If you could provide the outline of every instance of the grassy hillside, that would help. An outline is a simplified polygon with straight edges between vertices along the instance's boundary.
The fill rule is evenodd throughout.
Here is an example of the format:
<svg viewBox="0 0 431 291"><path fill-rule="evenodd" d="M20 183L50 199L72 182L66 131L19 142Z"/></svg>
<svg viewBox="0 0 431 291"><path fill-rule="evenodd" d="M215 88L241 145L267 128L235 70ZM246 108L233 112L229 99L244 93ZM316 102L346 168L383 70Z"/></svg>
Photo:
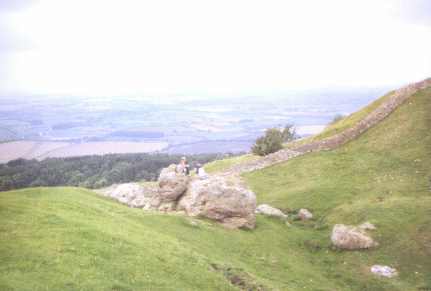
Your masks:
<svg viewBox="0 0 431 291"><path fill-rule="evenodd" d="M346 129L350 128L356 124L377 108L384 102L392 96L393 92L389 92L363 108L329 125L320 133L316 135L312 136L289 143L285 145L288 148L293 148L310 142L317 141L321 140L334 135L343 131Z"/></svg>
<svg viewBox="0 0 431 291"><path fill-rule="evenodd" d="M252 231L235 231L227 230L212 222L173 215L151 213L129 208L80 188L34 188L0 193L0 290L238 290L240 285L267 290L311 290L315 291L356 290L386 290L390 291L429 290L431 286L431 196L430 188L431 162L431 114L431 88L420 92L383 122L356 140L335 151L309 154L266 169L245 175L245 179L257 194L259 202L266 202L278 207L294 210L304 207L313 211L315 219L306 223L291 221L291 227L279 220L257 217L257 228ZM333 223L360 223L366 220L375 223L378 229L372 234L382 245L374 250L355 252L339 252L330 247L329 236ZM386 264L396 267L400 272L400 277L392 279L380 279L370 274L369 267L374 264ZM226 166L219 162L214 171L222 169Z"/></svg>
<svg viewBox="0 0 431 291"><path fill-rule="evenodd" d="M283 208L296 209L303 207L311 209L317 217L314 223L321 230L317 231L329 234L330 227L335 223L357 224L368 220L376 224L378 228L374 235L381 244L378 250L340 254L338 258L351 273L358 273L356 280L367 281L366 267L376 263L392 265L399 269L401 274L399 279L391 281L409 285L401 287L392 286L386 290L418 290L418 288L431 288L431 116L431 88L419 92L381 123L367 132L359 138L334 151L309 154L279 165L245 175L246 179L258 196L259 202L269 203ZM316 242L322 244L326 242L325 238Z"/></svg>
<svg viewBox="0 0 431 291"><path fill-rule="evenodd" d="M240 163L244 163L256 160L260 158L259 156L252 154L248 154L244 155L238 156L217 160L216 160L206 164L204 168L209 173L215 173L224 171L235 165Z"/></svg>
<svg viewBox="0 0 431 291"><path fill-rule="evenodd" d="M306 233L300 228L286 226L283 222L259 217L256 231L230 231L210 222L179 216L147 213L138 209L131 209L112 201L98 197L92 191L76 188L32 188L23 190L0 193L1 240L0 245L0 290L238 290L227 279L237 275L253 286L264 286L269 290L319 290L320 286L326 286L336 290L337 286L347 286L342 282L334 282L315 266L308 250L300 244Z"/></svg>

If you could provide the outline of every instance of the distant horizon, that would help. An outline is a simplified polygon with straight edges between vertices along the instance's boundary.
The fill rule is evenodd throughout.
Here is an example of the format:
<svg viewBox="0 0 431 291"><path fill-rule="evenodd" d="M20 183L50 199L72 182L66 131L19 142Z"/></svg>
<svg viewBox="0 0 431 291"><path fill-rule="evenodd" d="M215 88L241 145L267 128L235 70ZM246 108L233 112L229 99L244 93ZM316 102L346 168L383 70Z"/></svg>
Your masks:
<svg viewBox="0 0 431 291"><path fill-rule="evenodd" d="M306 88L293 90L274 90L266 92L259 92L239 94L192 94L141 94L137 93L135 94L111 95L107 94L99 95L81 95L61 93L42 94L22 93L0 93L0 98L40 98L57 99L55 98L90 99L119 99L123 98L130 99L148 99L159 98L166 99L166 101L206 100L211 99L228 99L233 98L239 100L249 98L255 99L260 98L268 98L272 99L289 98L297 96L300 97L312 97L318 94L328 94L349 93L353 94L367 92L382 94L402 87L420 80L411 82L395 84L391 86L373 86L331 87L333 88L326 87L306 89ZM379 94L373 97L376 98L382 97Z"/></svg>

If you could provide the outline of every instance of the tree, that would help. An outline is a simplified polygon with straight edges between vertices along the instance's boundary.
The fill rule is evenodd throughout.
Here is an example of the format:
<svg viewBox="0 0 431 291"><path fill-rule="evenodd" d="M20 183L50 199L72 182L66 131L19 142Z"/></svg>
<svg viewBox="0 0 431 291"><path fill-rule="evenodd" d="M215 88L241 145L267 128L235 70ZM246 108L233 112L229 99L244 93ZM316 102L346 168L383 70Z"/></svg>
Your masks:
<svg viewBox="0 0 431 291"><path fill-rule="evenodd" d="M98 180L94 183L93 187L97 189L100 188L104 187L110 184L108 182L105 178L102 178Z"/></svg>
<svg viewBox="0 0 431 291"><path fill-rule="evenodd" d="M21 188L31 186L48 186L67 185L89 187L104 187L116 183L121 183L144 180L149 181L156 180L162 168L179 161L181 157L180 155L156 154L110 154L101 156L89 156L65 158L49 158L41 161L20 159L9 162L5 164L0 164L0 191ZM217 158L217 154L200 154L198 155L191 155L187 157L191 163L206 163Z"/></svg>
<svg viewBox="0 0 431 291"><path fill-rule="evenodd" d="M255 154L262 156L269 155L267 154L273 153L283 148L283 134L279 129L275 128L272 128L265 131L265 135L257 139L255 143L252 148L252 152Z"/></svg>
<svg viewBox="0 0 431 291"><path fill-rule="evenodd" d="M341 114L336 114L333 118L333 120L329 123L332 124L333 124L345 118L345 115Z"/></svg>
<svg viewBox="0 0 431 291"><path fill-rule="evenodd" d="M289 142L294 140L295 138L296 140L296 130L293 124L287 124L283 130L282 133L283 142Z"/></svg>

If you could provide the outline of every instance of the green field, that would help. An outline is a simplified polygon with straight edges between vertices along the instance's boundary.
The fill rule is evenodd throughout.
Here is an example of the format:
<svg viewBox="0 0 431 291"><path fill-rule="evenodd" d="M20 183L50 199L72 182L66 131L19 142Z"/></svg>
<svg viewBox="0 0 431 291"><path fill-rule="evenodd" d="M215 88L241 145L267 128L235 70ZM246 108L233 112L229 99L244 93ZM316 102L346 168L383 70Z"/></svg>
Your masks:
<svg viewBox="0 0 431 291"><path fill-rule="evenodd" d="M251 290L315 290L319 291L351 290L390 291L431 290L431 131L431 88L418 93L381 123L357 139L334 151L308 154L269 168L244 175L246 181L256 193L258 200L293 212L302 207L310 209L316 217L308 222L300 222L290 219L290 226L279 220L258 216L256 229L251 231L225 229L213 222L174 215L151 213L129 208L80 188L34 188L0 193L0 290L239 290L240 285ZM332 249L329 237L333 223L357 224L368 220L378 226L372 235L381 245L373 250L344 252ZM397 268L401 276L391 279L377 278L368 270L372 264L386 264ZM230 162L218 162L213 172L225 169Z"/></svg>

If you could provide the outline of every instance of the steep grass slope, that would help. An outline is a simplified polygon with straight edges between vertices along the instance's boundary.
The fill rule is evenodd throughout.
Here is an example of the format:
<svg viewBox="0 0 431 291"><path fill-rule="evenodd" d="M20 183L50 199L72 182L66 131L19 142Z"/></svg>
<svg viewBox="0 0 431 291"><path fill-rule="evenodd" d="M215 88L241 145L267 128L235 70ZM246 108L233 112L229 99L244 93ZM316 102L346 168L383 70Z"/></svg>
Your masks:
<svg viewBox="0 0 431 291"><path fill-rule="evenodd" d="M297 209L303 207L311 209L317 215L316 226L329 233L329 228L336 223L357 224L368 220L376 224L378 228L374 235L381 244L379 248L371 251L340 254L343 264L353 272L364 273L364 277L358 275L357 280L363 281L366 275L368 266L376 263L393 265L401 271L399 281L410 285L399 290L431 290L431 107L431 87L417 93L382 122L355 140L336 150L309 154L266 169L245 175L246 179L258 196L259 202L263 202L284 208ZM316 243L325 244L325 239ZM398 290L394 287L387 290Z"/></svg>
<svg viewBox="0 0 431 291"><path fill-rule="evenodd" d="M392 91L374 101L363 108L329 125L319 134L302 139L286 144L286 148L295 148L301 145L315 141L319 141L321 140L339 133L346 129L350 128L363 119L369 114L373 111L377 109L380 105L392 97L393 91Z"/></svg>
<svg viewBox="0 0 431 291"><path fill-rule="evenodd" d="M267 290L362 290L387 290L393 291L426 290L431 288L431 205L430 179L431 173L431 114L431 88L418 93L381 123L357 139L334 151L308 154L269 168L244 175L245 179L257 194L259 202L266 202L278 207L294 210L304 207L312 209L316 219L305 223L293 221L290 227L280 220L258 217L256 230L251 231L229 231L212 222L180 216L151 213L129 208L98 196L90 191L77 188L35 188L0 193L0 290L237 290L244 287ZM380 247L374 250L355 252L339 252L330 247L329 236L333 223L360 223L366 220L375 223L378 228L372 235L380 242ZM400 277L392 279L377 278L368 271L371 264L388 264L399 269Z"/></svg>
<svg viewBox="0 0 431 291"><path fill-rule="evenodd" d="M0 290L238 290L228 279L237 283L243 281L251 287L264 286L265 290L345 290L347 282L336 282L320 270L321 266L316 266L309 250L302 245L308 233L300 228L286 226L283 222L259 217L257 230L251 231L230 231L210 222L175 215L149 214L139 209L132 209L100 197L90 191L77 188L33 188L0 193Z"/></svg>

